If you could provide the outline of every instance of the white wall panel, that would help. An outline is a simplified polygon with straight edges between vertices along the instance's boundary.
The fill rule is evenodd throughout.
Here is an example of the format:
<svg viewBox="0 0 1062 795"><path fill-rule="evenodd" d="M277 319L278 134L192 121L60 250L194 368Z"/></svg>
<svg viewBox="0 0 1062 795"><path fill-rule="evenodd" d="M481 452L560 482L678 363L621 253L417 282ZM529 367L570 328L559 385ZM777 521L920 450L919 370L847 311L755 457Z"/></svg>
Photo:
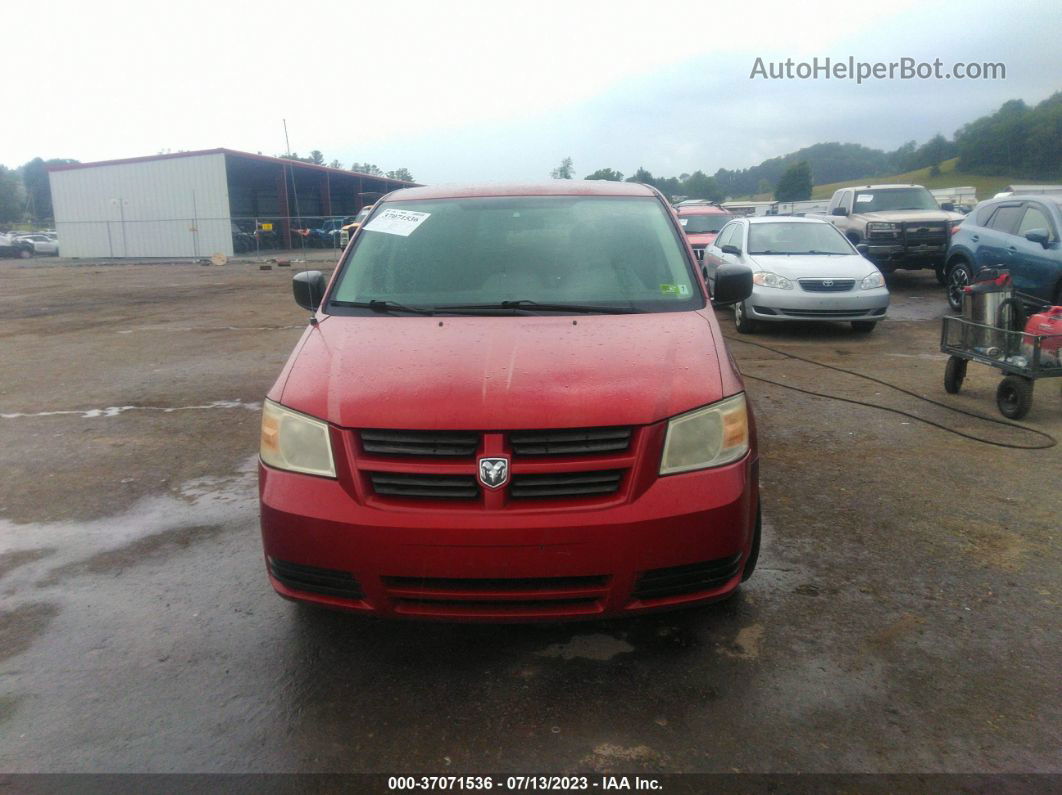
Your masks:
<svg viewBox="0 0 1062 795"><path fill-rule="evenodd" d="M50 180L56 225L62 255L70 257L208 257L214 253L232 254L231 220L224 153L210 154L101 165L50 172Z"/></svg>

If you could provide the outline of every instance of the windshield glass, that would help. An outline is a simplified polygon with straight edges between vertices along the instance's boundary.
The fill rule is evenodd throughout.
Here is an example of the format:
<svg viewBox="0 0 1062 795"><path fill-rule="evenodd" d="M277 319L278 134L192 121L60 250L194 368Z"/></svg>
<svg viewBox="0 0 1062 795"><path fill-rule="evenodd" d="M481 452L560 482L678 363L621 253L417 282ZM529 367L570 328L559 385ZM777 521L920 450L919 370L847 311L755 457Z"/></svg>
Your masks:
<svg viewBox="0 0 1062 795"><path fill-rule="evenodd" d="M680 216L680 222L687 234L718 233L725 223L730 220L730 216L721 214L715 215L692 215Z"/></svg>
<svg viewBox="0 0 1062 795"><path fill-rule="evenodd" d="M776 222L772 223L753 223L749 225L749 253L753 255L760 254L805 254L809 253L849 255L855 253L846 239L833 225L824 223L787 222Z"/></svg>
<svg viewBox="0 0 1062 795"><path fill-rule="evenodd" d="M454 305L497 305L504 301L613 306L652 312L704 307L704 299L695 282L676 231L659 202L653 198L551 196L467 198L385 203L363 228L329 299L333 302L389 301L412 308Z"/></svg>
<svg viewBox="0 0 1062 795"><path fill-rule="evenodd" d="M893 189L858 191L855 197L854 213L870 212L902 210L936 210L940 209L932 195L925 188L907 188L903 189Z"/></svg>

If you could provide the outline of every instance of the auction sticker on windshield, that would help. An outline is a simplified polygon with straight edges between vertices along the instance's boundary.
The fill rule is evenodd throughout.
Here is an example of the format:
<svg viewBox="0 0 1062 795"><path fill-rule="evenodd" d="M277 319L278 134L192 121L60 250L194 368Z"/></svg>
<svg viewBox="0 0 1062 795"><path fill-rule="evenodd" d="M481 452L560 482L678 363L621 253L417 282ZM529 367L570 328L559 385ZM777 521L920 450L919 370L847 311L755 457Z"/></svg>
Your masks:
<svg viewBox="0 0 1062 795"><path fill-rule="evenodd" d="M385 209L363 228L367 231L373 231L402 236L408 236L414 231L429 217L430 213L409 210Z"/></svg>

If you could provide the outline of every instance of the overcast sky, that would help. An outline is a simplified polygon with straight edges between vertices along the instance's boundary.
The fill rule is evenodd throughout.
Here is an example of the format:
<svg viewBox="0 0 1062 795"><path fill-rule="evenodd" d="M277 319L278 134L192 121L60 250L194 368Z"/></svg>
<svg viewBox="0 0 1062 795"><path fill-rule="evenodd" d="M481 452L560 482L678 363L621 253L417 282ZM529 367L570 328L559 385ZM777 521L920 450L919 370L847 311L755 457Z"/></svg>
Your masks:
<svg viewBox="0 0 1062 795"><path fill-rule="evenodd" d="M286 117L293 151L322 150L328 160L373 162L386 170L405 166L422 182L542 179L567 155L572 156L579 177L605 166L630 174L640 165L661 176L748 166L818 141L845 141L887 149L954 129L1013 97L1036 103L1062 87L1058 0L1003 4L978 0L949 4L889 0L885 2L650 2L506 1L347 3L343 2L170 3L81 1L35 3L18 28L33 35L5 36L6 105L25 109L21 116L7 113L0 139L0 162L13 167L35 156L95 160L219 146L276 155L285 150L281 119ZM870 61L921 60L1005 62L1006 80L901 80L868 81L749 79L755 58L809 60L813 57Z"/></svg>

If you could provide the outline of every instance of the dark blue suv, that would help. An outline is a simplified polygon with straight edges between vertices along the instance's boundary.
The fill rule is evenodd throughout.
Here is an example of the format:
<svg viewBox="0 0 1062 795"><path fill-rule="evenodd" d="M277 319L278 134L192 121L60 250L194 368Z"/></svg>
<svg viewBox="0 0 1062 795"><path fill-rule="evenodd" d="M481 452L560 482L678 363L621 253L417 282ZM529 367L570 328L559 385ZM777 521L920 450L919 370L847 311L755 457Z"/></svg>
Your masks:
<svg viewBox="0 0 1062 795"><path fill-rule="evenodd" d="M956 311L961 310L962 289L973 280L973 275L982 267L1001 267L1009 270L1015 289L1055 305L1062 305L1062 245L1059 240L1062 229L1062 195L1028 195L993 199L981 203L967 216L952 236L945 260L947 293L949 304Z"/></svg>

